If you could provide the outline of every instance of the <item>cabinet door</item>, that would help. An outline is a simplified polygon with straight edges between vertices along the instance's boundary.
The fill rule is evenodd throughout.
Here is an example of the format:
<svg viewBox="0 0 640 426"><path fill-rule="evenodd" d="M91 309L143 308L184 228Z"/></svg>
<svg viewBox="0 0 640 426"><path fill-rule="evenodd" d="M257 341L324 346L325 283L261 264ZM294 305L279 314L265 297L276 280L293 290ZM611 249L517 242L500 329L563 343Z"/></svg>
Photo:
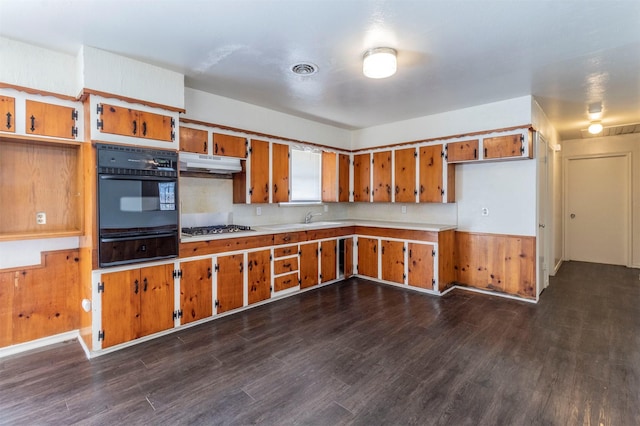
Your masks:
<svg viewBox="0 0 640 426"><path fill-rule="evenodd" d="M270 298L271 292L271 257L270 250L261 250L263 251L252 252L248 253L247 267L248 269L248 304L256 303Z"/></svg>
<svg viewBox="0 0 640 426"><path fill-rule="evenodd" d="M320 273L321 282L326 282L334 280L337 278L337 240L330 240L328 241L322 241L321 244L321 275Z"/></svg>
<svg viewBox="0 0 640 426"><path fill-rule="evenodd" d="M349 186L350 182L349 177L350 163L350 159L349 155L343 154L339 154L338 157L338 202L349 202Z"/></svg>
<svg viewBox="0 0 640 426"><path fill-rule="evenodd" d="M443 196L443 169L442 145L421 146L419 156L420 172L419 181L420 179L419 196L419 202L442 202Z"/></svg>
<svg viewBox="0 0 640 426"><path fill-rule="evenodd" d="M344 242L344 277L347 278L353 276L353 238L346 238Z"/></svg>
<svg viewBox="0 0 640 426"><path fill-rule="evenodd" d="M0 131L15 133L15 98L11 97L4 96L0 96Z"/></svg>
<svg viewBox="0 0 640 426"><path fill-rule="evenodd" d="M358 240L358 274L375 278L378 278L378 239L359 237Z"/></svg>
<svg viewBox="0 0 640 426"><path fill-rule="evenodd" d="M139 328L140 318L140 295L141 287L139 269L129 270L102 274L101 279L104 285L104 290L101 294L102 298L101 320L104 333L103 348L108 347L135 339Z"/></svg>
<svg viewBox="0 0 640 426"><path fill-rule="evenodd" d="M408 284L412 286L428 289L433 289L434 267L434 255L433 257L434 246L429 244L408 243Z"/></svg>
<svg viewBox="0 0 640 426"><path fill-rule="evenodd" d="M141 137L138 120L138 112L129 108L122 107L105 104L101 104L99 107L101 108L99 124L98 126L102 133L114 134L128 136Z"/></svg>
<svg viewBox="0 0 640 426"><path fill-rule="evenodd" d="M300 244L300 287L305 288L313 286L318 284L318 243Z"/></svg>
<svg viewBox="0 0 640 426"><path fill-rule="evenodd" d="M243 281L244 275L244 269L243 254L235 254L237 255L224 256L218 257L217 288L218 306L217 313L221 313L238 308L243 307L244 289L244 285Z"/></svg>
<svg viewBox="0 0 640 426"><path fill-rule="evenodd" d="M243 159L247 157L247 139L242 137L217 133L213 133L213 155L243 158Z"/></svg>
<svg viewBox="0 0 640 426"><path fill-rule="evenodd" d="M147 112L138 111L140 131L140 136L144 138L170 142L175 139L175 135L173 131L174 127L174 121L171 116L163 115Z"/></svg>
<svg viewBox="0 0 640 426"><path fill-rule="evenodd" d="M392 188L391 181L392 183L391 155L391 151L386 151L382 152L377 152L373 154L373 202L391 202Z"/></svg>
<svg viewBox="0 0 640 426"><path fill-rule="evenodd" d="M273 143L272 146L272 166L273 188L272 197L274 203L285 202L289 202L289 146L281 144Z"/></svg>
<svg viewBox="0 0 640 426"><path fill-rule="evenodd" d="M371 159L370 154L360 154L354 155L354 202L370 202L370 165Z"/></svg>
<svg viewBox="0 0 640 426"><path fill-rule="evenodd" d="M251 140L251 166L250 189L251 203L269 203L269 142L258 140Z"/></svg>
<svg viewBox="0 0 640 426"><path fill-rule="evenodd" d="M338 201L337 192L338 187L337 164L337 154L335 153L322 151L322 201L327 202L334 202Z"/></svg>
<svg viewBox="0 0 640 426"><path fill-rule="evenodd" d="M33 101L31 100L26 100L26 133L29 134L55 137L71 139L75 139L77 135L75 114L76 112L75 108Z"/></svg>
<svg viewBox="0 0 640 426"><path fill-rule="evenodd" d="M519 157L523 155L524 150L522 138L522 134L513 134L515 135L510 135L488 138L483 138L483 143L484 159L506 158L513 157Z"/></svg>
<svg viewBox="0 0 640 426"><path fill-rule="evenodd" d="M404 242L396 241L382 240L381 245L382 279L384 280L404 284Z"/></svg>
<svg viewBox="0 0 640 426"><path fill-rule="evenodd" d="M179 131L180 143L180 150L183 151L198 153L203 154L208 154L208 132L204 130L180 127Z"/></svg>
<svg viewBox="0 0 640 426"><path fill-rule="evenodd" d="M185 324L212 316L212 263L211 259L202 259L197 261L182 262L180 266L182 272L182 276L180 280L180 289L181 299L180 308L182 312L181 324Z"/></svg>
<svg viewBox="0 0 640 426"><path fill-rule="evenodd" d="M140 326L137 338L168 329L174 327L173 311L174 313L174 291L173 264L168 264L159 266L140 268Z"/></svg>
<svg viewBox="0 0 640 426"><path fill-rule="evenodd" d="M415 148L409 148L394 151L395 167L394 165L395 188L395 202L412 203L416 202L416 158L417 154Z"/></svg>
<svg viewBox="0 0 640 426"><path fill-rule="evenodd" d="M477 160L478 158L478 152L479 140L471 140L469 141L465 141L450 143L447 144L447 158L449 163Z"/></svg>

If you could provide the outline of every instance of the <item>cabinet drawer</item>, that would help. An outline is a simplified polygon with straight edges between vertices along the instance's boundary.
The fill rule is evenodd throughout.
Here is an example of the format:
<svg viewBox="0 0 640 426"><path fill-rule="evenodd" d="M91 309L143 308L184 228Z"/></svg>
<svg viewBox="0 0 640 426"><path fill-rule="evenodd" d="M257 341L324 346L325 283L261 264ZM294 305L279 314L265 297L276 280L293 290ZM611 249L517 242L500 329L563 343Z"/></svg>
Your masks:
<svg viewBox="0 0 640 426"><path fill-rule="evenodd" d="M299 285L298 278L298 273L297 272L274 278L274 291L276 292L291 288Z"/></svg>
<svg viewBox="0 0 640 426"><path fill-rule="evenodd" d="M288 256L290 256L298 253L298 247L297 245L293 245L291 246L282 247L276 248L274 250L274 258L278 258Z"/></svg>
<svg viewBox="0 0 640 426"><path fill-rule="evenodd" d="M298 257L293 257L291 258L282 259L274 261L274 274L278 275L283 273L297 271L298 269Z"/></svg>
<svg viewBox="0 0 640 426"><path fill-rule="evenodd" d="M283 244L294 243L299 241L299 234L296 232L292 232L290 233L285 233L275 234L274 237L274 244L276 245Z"/></svg>

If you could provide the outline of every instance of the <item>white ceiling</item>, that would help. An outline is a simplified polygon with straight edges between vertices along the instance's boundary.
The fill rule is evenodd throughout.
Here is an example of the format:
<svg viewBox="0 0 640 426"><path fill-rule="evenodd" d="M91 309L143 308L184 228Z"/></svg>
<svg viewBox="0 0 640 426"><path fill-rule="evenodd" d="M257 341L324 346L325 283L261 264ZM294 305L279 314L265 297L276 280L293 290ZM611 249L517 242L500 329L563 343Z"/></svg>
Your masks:
<svg viewBox="0 0 640 426"><path fill-rule="evenodd" d="M588 123L587 105L602 101L604 126L640 123L640 0L537 1L319 0L0 0L0 35L76 55L82 44L152 63L185 74L187 86L348 129L356 129L532 94L538 101L563 138L578 138ZM398 74L382 81L367 79L361 74L361 58L368 47L394 47L398 52ZM320 68L318 74L303 77L292 74L289 67L298 62L312 62Z"/></svg>

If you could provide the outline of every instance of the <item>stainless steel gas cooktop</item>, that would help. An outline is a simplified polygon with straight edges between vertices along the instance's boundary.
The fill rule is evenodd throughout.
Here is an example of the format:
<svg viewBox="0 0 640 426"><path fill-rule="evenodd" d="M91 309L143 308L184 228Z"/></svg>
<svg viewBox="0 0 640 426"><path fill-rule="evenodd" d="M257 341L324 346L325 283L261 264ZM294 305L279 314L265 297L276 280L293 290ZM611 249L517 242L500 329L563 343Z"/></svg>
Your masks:
<svg viewBox="0 0 640 426"><path fill-rule="evenodd" d="M209 226L203 226L182 228L181 231L183 235L192 236L207 235L214 234L231 233L245 231L250 231L252 230L250 226L238 225L213 225Z"/></svg>

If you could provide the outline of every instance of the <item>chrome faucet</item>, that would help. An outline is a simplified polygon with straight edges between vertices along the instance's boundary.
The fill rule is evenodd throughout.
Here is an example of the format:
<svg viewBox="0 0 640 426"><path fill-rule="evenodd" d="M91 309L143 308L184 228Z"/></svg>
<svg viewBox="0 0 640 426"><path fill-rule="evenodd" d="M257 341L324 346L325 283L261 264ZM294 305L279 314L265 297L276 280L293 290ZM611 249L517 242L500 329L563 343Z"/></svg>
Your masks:
<svg viewBox="0 0 640 426"><path fill-rule="evenodd" d="M307 224L311 223L311 220L313 216L319 216L323 214L321 213L312 213L310 210L305 216L305 222L303 223Z"/></svg>

